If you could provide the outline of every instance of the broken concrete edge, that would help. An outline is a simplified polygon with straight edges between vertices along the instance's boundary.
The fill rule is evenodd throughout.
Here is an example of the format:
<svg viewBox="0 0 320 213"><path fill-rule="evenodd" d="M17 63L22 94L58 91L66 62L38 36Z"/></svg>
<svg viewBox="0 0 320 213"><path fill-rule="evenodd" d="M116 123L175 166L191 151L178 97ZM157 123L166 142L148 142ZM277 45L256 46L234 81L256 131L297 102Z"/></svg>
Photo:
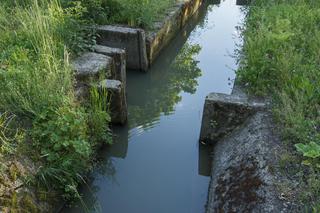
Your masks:
<svg viewBox="0 0 320 213"><path fill-rule="evenodd" d="M90 89L94 87L101 91L101 88L105 88L107 91L107 101L111 101L109 103L111 118L111 123L116 124L125 124L127 120L127 112L126 91L126 87L124 83L126 78L125 72L116 74L115 68L116 66L112 57L106 56L105 54L101 54L90 52L88 52L83 54L72 62L72 67L75 72L76 83L75 88L75 94L78 101L83 104L87 102L90 98ZM124 52L122 50L105 47L101 47L97 46L95 50L102 52L115 56L115 55L119 56L119 59L124 56ZM112 79L104 80L110 77L116 77L116 76L124 81L124 82L117 80ZM117 72L122 72L125 70L117 70Z"/></svg>
<svg viewBox="0 0 320 213"><path fill-rule="evenodd" d="M147 71L149 63L147 58L146 45L146 40L145 31L139 28L135 28L113 25L105 25L97 27L97 31L98 35L97 42L99 45L103 45L115 48L119 48L126 51L126 61L128 69Z"/></svg>
<svg viewBox="0 0 320 213"><path fill-rule="evenodd" d="M111 123L114 124L118 124L123 125L126 123L127 119L127 107L126 94L124 88L124 86L120 81L116 80L105 79L98 84L99 91L104 90L106 90L108 99L109 101L109 109L111 116Z"/></svg>
<svg viewBox="0 0 320 213"><path fill-rule="evenodd" d="M117 80L107 79L98 82L94 82L82 84L77 87L75 92L79 102L85 104L90 98L90 90L94 88L98 89L100 95L104 95L106 99L108 108L107 110L110 114L111 120L111 124L122 125L126 124L127 118L127 104L126 95L123 83Z"/></svg>
<svg viewBox="0 0 320 213"><path fill-rule="evenodd" d="M102 54L107 56L112 57L115 63L115 71L113 76L111 76L111 79L113 79L121 81L126 88L126 53L124 49L108 47L108 46L99 45L95 45L94 47L93 45L93 50L97 53Z"/></svg>
<svg viewBox="0 0 320 213"><path fill-rule="evenodd" d="M229 95L218 93L210 93L206 98L203 113L203 115L200 136L200 142L204 144L210 144L212 145L216 143L228 134L230 133L242 123L251 115L255 112L265 110L267 105L263 102L248 99L247 97L234 94Z"/></svg>

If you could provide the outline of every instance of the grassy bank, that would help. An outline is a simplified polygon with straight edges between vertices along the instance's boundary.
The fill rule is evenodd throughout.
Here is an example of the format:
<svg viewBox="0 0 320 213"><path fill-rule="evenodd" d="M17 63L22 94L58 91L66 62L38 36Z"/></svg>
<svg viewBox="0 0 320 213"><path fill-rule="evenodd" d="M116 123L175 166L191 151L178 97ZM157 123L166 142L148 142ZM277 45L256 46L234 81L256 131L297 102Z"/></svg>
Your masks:
<svg viewBox="0 0 320 213"><path fill-rule="evenodd" d="M97 146L105 142L111 142L108 128L109 116L106 110L107 101L96 91L92 89L90 100L84 104L77 101L74 90L75 78L69 63L74 58L83 51L88 51L95 42L95 32L85 26L96 24L123 24L151 29L154 21L162 17L167 9L174 4L175 0L68 0L2 0L0 7L0 126L0 211L11 212L24 210L28 212L36 212L38 207L34 200L50 200L50 194L57 192L67 199L78 198L77 185L83 182L83 177L92 165L92 161ZM27 188L28 190L16 190L21 188Z"/></svg>
<svg viewBox="0 0 320 213"><path fill-rule="evenodd" d="M73 7L80 4L81 6L87 8L83 14L86 18L92 20L98 24L122 24L137 27L141 27L147 29L152 29L154 22L160 19L165 16L165 11L177 2L177 0L83 0L79 1L69 0L61 0L64 7Z"/></svg>
<svg viewBox="0 0 320 213"><path fill-rule="evenodd" d="M100 98L95 91L92 91L91 102L82 107L76 100L74 92L74 75L69 64L69 59L74 57L78 53L90 47L92 34L82 26L88 23L83 18L84 8L80 6L64 9L60 6L60 2L53 0L31 1L2 1L0 7L0 108L1 115L0 130L0 161L2 165L1 182L0 207L10 211L18 211L24 198L18 198L11 188L7 188L8 182L16 182L19 178L24 184L29 184L45 193L52 190L61 192L65 198L72 198L77 196L77 187L86 171L90 168L92 158L96 146L102 142L109 141L108 128L109 116L106 111L106 104L101 104ZM22 172L23 163L27 160L34 162L34 171ZM16 167L15 172L11 175L12 164ZM4 172L9 171L10 175ZM13 164L8 162L18 162Z"/></svg>
<svg viewBox="0 0 320 213"><path fill-rule="evenodd" d="M320 180L316 178L319 173L320 163L320 24L320 2L312 0L275 0L269 1L255 0L252 5L248 14L244 32L244 46L240 55L241 67L237 74L240 80L253 95L272 96L274 116L279 125L284 141L288 148L288 153L283 158L283 166L292 177L300 179L300 185L295 189L299 195L299 199L309 206L319 206L320 200Z"/></svg>

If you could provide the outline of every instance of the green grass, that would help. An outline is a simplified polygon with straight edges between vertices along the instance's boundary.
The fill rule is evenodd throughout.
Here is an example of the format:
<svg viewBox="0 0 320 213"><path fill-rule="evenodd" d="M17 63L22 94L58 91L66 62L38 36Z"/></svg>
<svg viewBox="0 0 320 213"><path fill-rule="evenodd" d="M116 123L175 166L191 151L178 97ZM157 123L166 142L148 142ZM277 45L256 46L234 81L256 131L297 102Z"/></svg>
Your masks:
<svg viewBox="0 0 320 213"><path fill-rule="evenodd" d="M74 57L82 51L88 49L93 42L93 34L83 26L89 21L82 19L84 8L78 5L64 9L60 6L60 2L56 0L32 0L22 1L5 1L0 6L0 101L0 112L5 112L8 117L16 116L18 121L15 125L15 130L22 129L26 134L20 149L15 155L25 155L42 164L37 171L35 182L40 188L48 190L60 190L67 199L78 195L76 190L78 183L82 181L82 177L90 167L95 148L102 142L110 142L108 128L109 116L106 110L107 101L93 90L90 103L82 107L75 98L74 89L74 74L69 64L70 58ZM15 144L5 136L8 129L3 127L7 119L1 115L0 120L0 157L6 153L2 150L9 150Z"/></svg>
<svg viewBox="0 0 320 213"><path fill-rule="evenodd" d="M147 29L152 29L154 22L160 19L165 15L165 11L172 6L173 6L176 0L83 0L79 1L82 7L86 8L86 10L83 14L86 19L90 19L99 24L122 24L131 26L136 27L141 27ZM62 0L64 6L74 6L75 1L71 0Z"/></svg>
<svg viewBox="0 0 320 213"><path fill-rule="evenodd" d="M303 165L301 168L306 184L301 183L306 196L304 200L308 201L309 205L315 205L320 202L320 181L311 177L307 170L313 174L319 172L320 160L320 23L320 2L312 0L277 0L267 1L257 0L251 5L246 21L245 29L243 34L244 38L244 44L242 52L240 55L241 67L237 74L240 81L247 85L248 91L256 95L267 96L271 95L273 98L273 109L276 121L279 123L284 142L287 144L293 155L297 156L301 156Z"/></svg>
<svg viewBox="0 0 320 213"><path fill-rule="evenodd" d="M79 196L77 189L78 184L83 180L82 176L90 169L95 150L103 142L111 142L108 126L110 119L107 109L107 99L95 90L91 90L91 98L84 106L75 99L74 89L75 81L73 72L70 66L70 60L90 48L95 42L95 31L86 27L93 24L120 24L151 29L154 22L164 16L166 10L175 3L175 0L81 0L2 0L0 6L0 114L0 138L0 163L4 162L8 156L13 159L23 155L40 165L34 177L28 182L37 186L41 192L52 190L62 191L62 195L67 199ZM13 208L18 208L19 198L15 193L10 200L15 200Z"/></svg>

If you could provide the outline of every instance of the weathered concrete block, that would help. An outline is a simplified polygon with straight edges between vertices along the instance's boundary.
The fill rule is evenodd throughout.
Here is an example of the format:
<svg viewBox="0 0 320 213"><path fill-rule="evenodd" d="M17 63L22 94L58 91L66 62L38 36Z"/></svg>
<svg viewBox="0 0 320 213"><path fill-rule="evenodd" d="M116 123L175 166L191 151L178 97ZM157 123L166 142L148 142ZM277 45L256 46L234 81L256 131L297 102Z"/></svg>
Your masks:
<svg viewBox="0 0 320 213"><path fill-rule="evenodd" d="M99 26L97 30L99 35L97 40L98 44L112 47L116 48L120 48L125 50L127 55L127 67L131 69L141 70L146 72L148 68L148 62L146 50L146 38L144 30L126 27L114 26L108 25L103 26Z"/></svg>
<svg viewBox="0 0 320 213"><path fill-rule="evenodd" d="M256 212L270 213L277 212L294 212L294 203L290 203L287 199L281 200L280 192L278 186L289 181L288 177L282 173L278 167L281 150L286 150L276 133L274 135L274 125L272 121L272 115L263 110L255 113L247 118L243 124L216 144L213 150L212 156L211 179L208 194L208 200L206 206L206 213L229 212Z"/></svg>
<svg viewBox="0 0 320 213"><path fill-rule="evenodd" d="M250 101L245 97L234 95L230 95L215 93L210 93L206 98L203 114L201 130L200 137L200 142L207 144L214 144L231 132L248 118L255 111L265 107L265 104L252 101Z"/></svg>
<svg viewBox="0 0 320 213"><path fill-rule="evenodd" d="M115 65L115 69L114 76L111 76L111 79L113 79L121 81L123 84L125 88L126 86L126 55L125 50L122 49L109 47L101 45L95 45L93 48L96 53L102 54L113 58Z"/></svg>
<svg viewBox="0 0 320 213"><path fill-rule="evenodd" d="M155 24L155 28L152 32L147 32L146 40L147 54L150 66L153 63L163 48L167 46L170 42L183 27L186 23L189 18L192 17L195 12L199 9L202 4L203 0L183 0L182 2L178 2L167 14L167 16L164 20Z"/></svg>
<svg viewBox="0 0 320 213"><path fill-rule="evenodd" d="M84 82L90 82L96 80L108 78L108 77L113 75L115 67L114 63L112 58L104 55L91 52L87 52L82 55L73 61L71 64L75 72L77 83Z"/></svg>
<svg viewBox="0 0 320 213"><path fill-rule="evenodd" d="M100 82L99 87L101 89L106 89L108 93L108 98L110 101L110 105L109 107L111 115L111 122L114 124L125 124L127 120L127 108L126 95L124 91L123 86L121 82L117 80L111 80L107 79Z"/></svg>

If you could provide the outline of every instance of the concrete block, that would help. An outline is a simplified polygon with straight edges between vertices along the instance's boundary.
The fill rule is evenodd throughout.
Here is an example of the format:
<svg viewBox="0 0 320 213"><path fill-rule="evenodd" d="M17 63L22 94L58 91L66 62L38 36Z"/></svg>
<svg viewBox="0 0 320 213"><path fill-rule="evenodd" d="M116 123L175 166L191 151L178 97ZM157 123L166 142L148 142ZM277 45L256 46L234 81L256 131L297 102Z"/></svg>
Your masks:
<svg viewBox="0 0 320 213"><path fill-rule="evenodd" d="M77 83L84 82L91 82L95 80L103 79L108 78L108 77L113 75L115 67L114 63L112 58L104 55L91 52L88 52L83 54L79 57L74 60L71 64L72 67L75 72Z"/></svg>
<svg viewBox="0 0 320 213"><path fill-rule="evenodd" d="M99 88L102 89L106 89L108 93L108 100L110 100L110 104L109 107L111 115L111 122L114 124L125 124L127 120L127 108L126 95L124 91L123 86L121 82L117 80L112 80L106 79L108 80L104 80L99 83Z"/></svg>
<svg viewBox="0 0 320 213"><path fill-rule="evenodd" d="M111 79L113 79L121 81L123 84L125 88L126 86L126 55L125 50L117 48L108 47L108 46L99 45L95 45L93 48L96 53L102 54L113 58L115 65L115 71L113 76L111 76Z"/></svg>
<svg viewBox="0 0 320 213"><path fill-rule="evenodd" d="M229 95L217 93L211 93L206 97L204 109L203 114L201 130L200 137L200 142L204 144L214 144L230 133L236 128L242 124L250 115L256 111L265 107L265 103L250 101L245 97L234 95Z"/></svg>
<svg viewBox="0 0 320 213"><path fill-rule="evenodd" d="M125 27L117 26L105 25L103 26L99 26L97 30L99 36L97 40L98 44L112 47L116 48L120 48L125 50L127 55L126 59L128 68L138 70L147 71L148 67L148 62L146 50L146 38L144 30L140 29Z"/></svg>

